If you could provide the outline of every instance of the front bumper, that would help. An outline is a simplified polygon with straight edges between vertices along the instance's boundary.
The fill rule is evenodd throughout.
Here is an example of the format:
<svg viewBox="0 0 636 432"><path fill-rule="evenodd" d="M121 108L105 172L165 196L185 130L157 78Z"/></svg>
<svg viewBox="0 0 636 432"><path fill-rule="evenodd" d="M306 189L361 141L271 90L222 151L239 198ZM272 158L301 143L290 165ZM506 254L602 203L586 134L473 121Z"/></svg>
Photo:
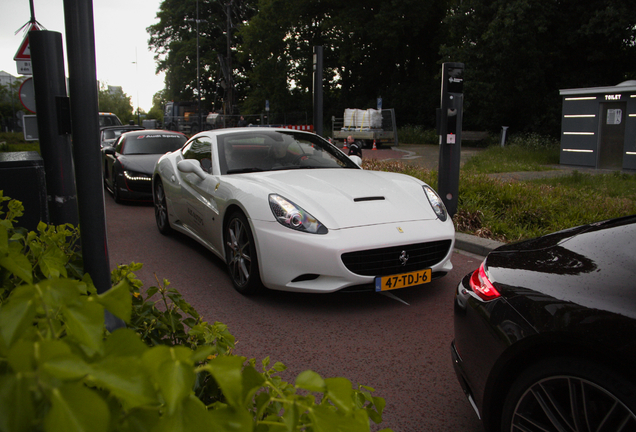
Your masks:
<svg viewBox="0 0 636 432"><path fill-rule="evenodd" d="M347 269L341 258L343 253L360 251L377 248L442 240L452 240L448 252L440 262L430 267L435 277L452 271L451 259L454 242L454 229L452 223L446 223L436 220L386 224L335 230L330 230L328 234L318 235L293 231L275 222L252 220L257 237L257 244L261 276L264 285L271 289L290 291L315 292L332 292L351 287L373 284L374 277L355 274Z"/></svg>

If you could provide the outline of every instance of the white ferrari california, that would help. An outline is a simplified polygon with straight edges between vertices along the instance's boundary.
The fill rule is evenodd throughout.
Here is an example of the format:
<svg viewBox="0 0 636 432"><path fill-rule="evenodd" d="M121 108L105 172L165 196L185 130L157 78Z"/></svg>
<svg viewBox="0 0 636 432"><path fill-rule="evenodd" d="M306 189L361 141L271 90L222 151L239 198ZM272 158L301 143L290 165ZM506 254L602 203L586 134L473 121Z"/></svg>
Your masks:
<svg viewBox="0 0 636 432"><path fill-rule="evenodd" d="M345 155L341 150L316 134L286 129L262 128L236 128L201 132L194 136L179 150L163 155L157 163L153 175L153 196L157 226L162 235L177 231L192 237L226 262L233 285L241 294L252 294L264 287L277 290L315 292L368 289L382 291L425 284L453 269L450 261L455 237L453 225L439 196L429 185L411 176L396 173L362 170L360 157Z"/></svg>

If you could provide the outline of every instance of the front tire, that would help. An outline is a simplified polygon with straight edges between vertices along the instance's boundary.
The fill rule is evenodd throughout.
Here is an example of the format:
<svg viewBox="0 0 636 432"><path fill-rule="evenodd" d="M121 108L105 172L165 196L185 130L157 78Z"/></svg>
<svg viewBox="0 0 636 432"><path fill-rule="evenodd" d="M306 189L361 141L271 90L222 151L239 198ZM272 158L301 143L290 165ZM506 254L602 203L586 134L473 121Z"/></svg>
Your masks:
<svg viewBox="0 0 636 432"><path fill-rule="evenodd" d="M118 188L117 182L115 178L113 178L112 183L113 198L114 200L117 204L121 204L122 200Z"/></svg>
<svg viewBox="0 0 636 432"><path fill-rule="evenodd" d="M161 180L158 177L155 181L153 192L153 199L155 210L155 217L157 226L160 233L164 235L170 234L172 230L169 223L168 209L165 195L165 191Z"/></svg>
<svg viewBox="0 0 636 432"><path fill-rule="evenodd" d="M248 222L245 216L239 212L234 212L228 219L225 229L225 233L224 237L227 267L234 287L238 292L244 295L251 295L260 292L263 288L259 273L258 265L258 261L254 239Z"/></svg>
<svg viewBox="0 0 636 432"><path fill-rule="evenodd" d="M501 432L536 431L561 431L574 432L594 430L600 430L617 431L636 431L636 388L627 380L605 367L590 361L573 358L556 358L537 363L524 371L513 383L506 398L502 413Z"/></svg>

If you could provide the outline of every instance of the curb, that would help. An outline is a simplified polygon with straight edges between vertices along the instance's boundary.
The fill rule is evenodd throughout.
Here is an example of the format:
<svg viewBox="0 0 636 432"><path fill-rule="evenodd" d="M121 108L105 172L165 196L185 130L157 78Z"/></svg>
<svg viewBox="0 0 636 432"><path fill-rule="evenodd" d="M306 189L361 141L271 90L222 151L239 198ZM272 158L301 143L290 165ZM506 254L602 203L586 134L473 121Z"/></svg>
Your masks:
<svg viewBox="0 0 636 432"><path fill-rule="evenodd" d="M454 248L477 255L484 257L488 255L493 250L500 246L504 245L504 243L489 239L487 239L463 233L455 232L455 243Z"/></svg>

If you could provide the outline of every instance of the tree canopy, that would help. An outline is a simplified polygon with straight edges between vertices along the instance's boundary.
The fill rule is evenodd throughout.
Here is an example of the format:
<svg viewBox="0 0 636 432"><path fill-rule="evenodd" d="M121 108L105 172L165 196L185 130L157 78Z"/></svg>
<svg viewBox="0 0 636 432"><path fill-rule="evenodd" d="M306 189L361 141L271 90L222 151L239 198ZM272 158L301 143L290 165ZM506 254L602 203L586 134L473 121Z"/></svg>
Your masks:
<svg viewBox="0 0 636 432"><path fill-rule="evenodd" d="M102 84L98 91L98 104L100 112L110 112L115 113L122 122L122 123L126 124L131 120L137 120L133 113L133 109L131 97L124 93L121 87L110 87Z"/></svg>
<svg viewBox="0 0 636 432"><path fill-rule="evenodd" d="M324 117L341 116L344 108L375 108L377 98L382 96L384 108L395 108L399 124L435 126L435 109L439 106L441 62L451 61L465 63L465 126L472 129L499 130L503 124L517 130L531 130L544 133L558 133L560 106L559 89L613 85L636 77L636 0L592 0L585 2L570 0L383 0L353 0L346 2L331 0L228 0L224 3L208 0L198 0L201 95L207 109L218 109L226 102L238 107L243 114L263 113L266 99L274 112L312 111L312 51L314 46L324 46ZM196 96L196 0L163 0L158 14L159 22L149 28L151 46L155 51L159 71L166 71L165 99L194 100Z"/></svg>

